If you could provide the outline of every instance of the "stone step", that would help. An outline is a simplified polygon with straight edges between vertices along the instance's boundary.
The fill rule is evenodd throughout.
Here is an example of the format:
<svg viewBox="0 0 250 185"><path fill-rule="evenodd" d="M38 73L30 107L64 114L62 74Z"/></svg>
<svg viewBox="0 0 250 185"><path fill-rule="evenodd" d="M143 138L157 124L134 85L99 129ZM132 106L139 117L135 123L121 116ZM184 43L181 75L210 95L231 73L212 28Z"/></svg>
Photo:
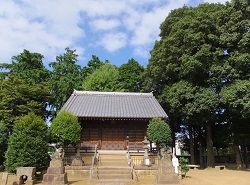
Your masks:
<svg viewBox="0 0 250 185"><path fill-rule="evenodd" d="M93 173L94 174L129 174L131 173L131 169L129 168L124 168L118 167L120 168L111 167L113 168L109 167L107 168L99 168L94 170Z"/></svg>
<svg viewBox="0 0 250 185"><path fill-rule="evenodd" d="M101 158L106 159L126 159L126 156L124 155L105 155L107 154L103 155L103 154L98 156Z"/></svg>
<svg viewBox="0 0 250 185"><path fill-rule="evenodd" d="M98 167L93 170L93 172L92 179L99 182L105 182L106 185L110 182L114 183L115 182L124 182L125 184L133 182L132 176L131 169L128 164L128 163L125 151L116 152L112 153L112 151L105 151L107 152L102 151L102 153L99 153L99 160Z"/></svg>
<svg viewBox="0 0 250 185"><path fill-rule="evenodd" d="M128 180L132 179L132 174L97 174L99 175L94 175L93 174L92 179L102 179L100 180L107 179L111 180L114 179L130 179Z"/></svg>
<svg viewBox="0 0 250 185"><path fill-rule="evenodd" d="M103 179L99 180L91 179L95 182L98 182L98 184L103 185L101 184L105 185L109 184L110 185L121 185L134 184L134 181L131 179L110 179L112 180L108 179Z"/></svg>
<svg viewBox="0 0 250 185"><path fill-rule="evenodd" d="M127 163L123 162L117 162L119 163L115 162L101 162L100 161L99 166L121 166L126 167L129 165Z"/></svg>
<svg viewBox="0 0 250 185"><path fill-rule="evenodd" d="M120 153L115 155L111 154L99 154L99 165L102 166L128 166L128 164L126 156L123 152L123 154L121 154Z"/></svg>

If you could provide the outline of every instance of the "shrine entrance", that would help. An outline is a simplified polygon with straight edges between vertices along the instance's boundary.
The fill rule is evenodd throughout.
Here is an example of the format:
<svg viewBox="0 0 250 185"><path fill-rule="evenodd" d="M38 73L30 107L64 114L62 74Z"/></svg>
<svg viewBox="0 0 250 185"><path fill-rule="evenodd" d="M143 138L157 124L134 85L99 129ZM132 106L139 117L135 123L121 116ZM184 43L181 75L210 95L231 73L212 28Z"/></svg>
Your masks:
<svg viewBox="0 0 250 185"><path fill-rule="evenodd" d="M81 146L82 150L91 150L97 145L99 150L126 150L128 145L130 149L143 148L142 142L146 134L146 130L148 122L147 120L111 120L113 121L108 120L102 121L104 120L95 120L91 121L87 121L82 123L81 139Z"/></svg>
<svg viewBox="0 0 250 185"><path fill-rule="evenodd" d="M124 128L115 128L109 127L111 128L102 128L102 132L101 147L102 150L124 150L125 148L125 144L127 143L124 143L126 139L126 137L124 133Z"/></svg>

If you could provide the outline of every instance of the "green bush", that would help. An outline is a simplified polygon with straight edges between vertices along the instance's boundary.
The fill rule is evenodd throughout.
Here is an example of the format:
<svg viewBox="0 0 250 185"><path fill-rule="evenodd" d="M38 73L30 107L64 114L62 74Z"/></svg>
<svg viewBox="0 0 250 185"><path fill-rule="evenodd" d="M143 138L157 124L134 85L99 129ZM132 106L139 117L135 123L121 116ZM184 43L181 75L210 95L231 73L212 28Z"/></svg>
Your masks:
<svg viewBox="0 0 250 185"><path fill-rule="evenodd" d="M188 165L188 159L181 157L179 160L179 165L181 168L182 175L183 173L185 178L186 174L189 170L190 169Z"/></svg>
<svg viewBox="0 0 250 185"><path fill-rule="evenodd" d="M171 131L169 126L165 121L160 118L152 118L154 119L150 120L147 130L147 135L148 139L152 142L155 142L157 146L159 153L159 148L163 148L172 141L171 135Z"/></svg>
<svg viewBox="0 0 250 185"><path fill-rule="evenodd" d="M43 120L43 119L37 116L33 113L29 113L29 114L21 118L14 123L13 131L9 139L7 152L5 156L6 158L5 163L4 161L5 169L9 172L15 172L17 167L47 167L49 163L49 158L47 152L48 144L48 133L47 124Z"/></svg>
<svg viewBox="0 0 250 185"><path fill-rule="evenodd" d="M77 116L65 111L61 111L53 120L50 128L50 132L52 139L53 139L57 142L59 142L66 146L70 144L74 145L78 141L80 140L80 135L81 127L78 121L78 120Z"/></svg>

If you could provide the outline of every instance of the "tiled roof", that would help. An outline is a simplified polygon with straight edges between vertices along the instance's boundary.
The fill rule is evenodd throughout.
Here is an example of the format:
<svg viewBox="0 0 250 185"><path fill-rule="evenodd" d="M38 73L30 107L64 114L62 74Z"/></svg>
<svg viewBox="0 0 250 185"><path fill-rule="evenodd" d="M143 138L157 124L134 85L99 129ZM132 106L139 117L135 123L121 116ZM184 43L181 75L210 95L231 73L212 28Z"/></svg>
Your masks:
<svg viewBox="0 0 250 185"><path fill-rule="evenodd" d="M167 115L163 109L155 98L152 93L136 93L114 92L102 92L80 91L74 91L61 110L65 110L70 112L79 117L96 118L151 118L156 117L167 118Z"/></svg>

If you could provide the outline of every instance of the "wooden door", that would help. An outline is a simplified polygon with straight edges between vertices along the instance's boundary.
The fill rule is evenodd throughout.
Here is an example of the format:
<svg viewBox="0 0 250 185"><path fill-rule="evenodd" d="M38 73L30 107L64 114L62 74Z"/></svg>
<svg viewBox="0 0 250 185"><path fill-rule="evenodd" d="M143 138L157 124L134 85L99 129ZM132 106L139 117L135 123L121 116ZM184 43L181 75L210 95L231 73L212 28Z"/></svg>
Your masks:
<svg viewBox="0 0 250 185"><path fill-rule="evenodd" d="M128 144L130 149L132 150L135 149L143 149L143 145L142 141L144 140L145 130L141 128L128 128L127 131L127 135L129 138Z"/></svg>
<svg viewBox="0 0 250 185"><path fill-rule="evenodd" d="M102 128L102 138L101 149L106 150L123 150L124 148L124 128Z"/></svg>
<svg viewBox="0 0 250 185"><path fill-rule="evenodd" d="M82 141L81 145L82 149L90 149L95 147L95 145L98 145L99 129L97 128L84 128L83 130L82 128L81 135L81 139Z"/></svg>

